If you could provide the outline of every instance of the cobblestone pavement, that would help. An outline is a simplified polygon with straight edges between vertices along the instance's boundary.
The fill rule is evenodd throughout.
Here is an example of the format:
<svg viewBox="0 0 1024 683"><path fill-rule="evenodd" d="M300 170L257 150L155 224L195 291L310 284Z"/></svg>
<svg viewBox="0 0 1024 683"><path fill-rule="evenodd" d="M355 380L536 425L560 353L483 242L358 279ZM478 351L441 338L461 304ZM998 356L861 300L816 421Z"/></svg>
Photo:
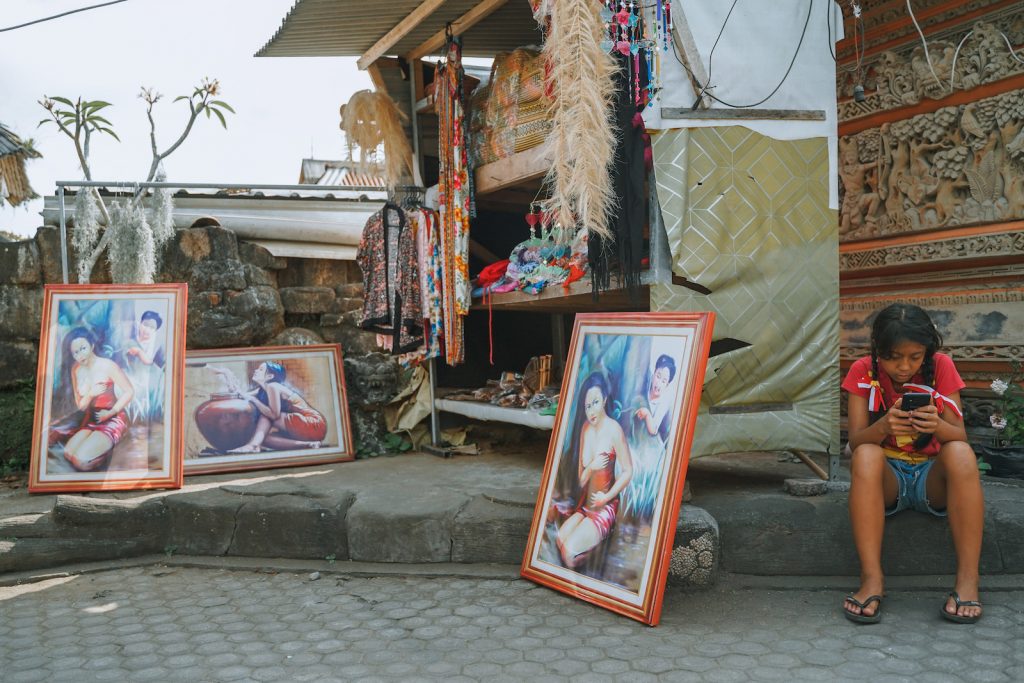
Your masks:
<svg viewBox="0 0 1024 683"><path fill-rule="evenodd" d="M668 592L661 626L649 628L521 580L386 577L346 578L327 574L315 581L307 574L253 572L151 565L54 579L25 586L0 589L0 680L10 683L107 680L118 681L321 681L392 680L753 681L830 680L915 681L1024 681L1024 591L985 592L986 615L975 627L956 626L938 619L941 593L892 591L885 603L883 623L875 626L850 625L837 611L841 595L829 590L716 589L698 593Z"/></svg>

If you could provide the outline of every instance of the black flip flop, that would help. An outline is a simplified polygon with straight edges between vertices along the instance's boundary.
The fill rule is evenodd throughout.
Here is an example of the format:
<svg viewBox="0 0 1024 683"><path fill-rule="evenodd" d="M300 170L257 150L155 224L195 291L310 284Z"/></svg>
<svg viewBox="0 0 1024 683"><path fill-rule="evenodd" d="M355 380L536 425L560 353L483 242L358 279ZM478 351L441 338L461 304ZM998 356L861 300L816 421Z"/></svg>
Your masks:
<svg viewBox="0 0 1024 683"><path fill-rule="evenodd" d="M981 603L977 601L967 601L961 600L957 592L953 590L944 601L940 609L941 615L947 620L954 623L963 624L974 624L981 618L981 614L969 617L949 612L946 608L946 603L950 597L954 600L956 610L963 606L972 607L982 607Z"/></svg>
<svg viewBox="0 0 1024 683"><path fill-rule="evenodd" d="M872 595L868 597L862 602L856 599L852 593L844 598L861 609L862 613L856 613L849 610L844 604L842 608L845 617L851 621L856 623L871 624L880 622L881 618L881 610L882 598L878 595ZM863 614L863 610L873 602L878 603L874 613L870 615Z"/></svg>

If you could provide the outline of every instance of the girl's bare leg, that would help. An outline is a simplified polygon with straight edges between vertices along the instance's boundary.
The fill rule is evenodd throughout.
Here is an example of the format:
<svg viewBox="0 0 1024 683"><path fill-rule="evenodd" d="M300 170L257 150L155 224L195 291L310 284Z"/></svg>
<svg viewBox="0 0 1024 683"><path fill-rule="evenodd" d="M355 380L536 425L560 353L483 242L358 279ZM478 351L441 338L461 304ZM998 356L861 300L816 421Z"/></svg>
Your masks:
<svg viewBox="0 0 1024 683"><path fill-rule="evenodd" d="M928 476L926 488L930 506L936 509L946 507L957 558L957 575L954 589L964 601L977 601L979 597L979 564L984 521L984 502L976 456L968 444L960 441L944 443ZM949 598L946 605L946 611L966 617L980 616L981 607L963 606L957 611L954 600Z"/></svg>
<svg viewBox="0 0 1024 683"><path fill-rule="evenodd" d="M263 445L267 446L275 450L288 450L312 448L319 448L322 442L310 441L302 441L280 436L276 434L268 434L263 440Z"/></svg>
<svg viewBox="0 0 1024 683"><path fill-rule="evenodd" d="M556 544L562 558L563 564L567 567L571 567L569 554L567 555L566 543L576 528L584 518L581 513L577 512L572 515L566 521L558 530L556 537Z"/></svg>
<svg viewBox="0 0 1024 683"><path fill-rule="evenodd" d="M851 462L851 488L849 496L850 519L855 543L861 566L861 586L854 596L860 602L873 595L882 595L884 590L884 577L881 565L881 548L884 529L885 509L897 500L898 486L895 476L887 465L882 447L871 444L863 444L854 451ZM844 608L854 613L863 613L867 616L874 615L879 605L873 602L863 610L851 602L846 600Z"/></svg>
<svg viewBox="0 0 1024 683"><path fill-rule="evenodd" d="M65 456L70 464L78 471L90 471L98 469L104 462L103 456L107 455L112 449L114 445L111 439L103 433L91 431L77 433L76 437L80 434L86 434L85 438L78 444L73 452L65 451Z"/></svg>
<svg viewBox="0 0 1024 683"><path fill-rule="evenodd" d="M566 538L563 544L563 558L566 565L571 568L581 563L584 559L583 555L598 545L602 539L599 531L594 522L582 516L580 521Z"/></svg>
<svg viewBox="0 0 1024 683"><path fill-rule="evenodd" d="M268 433L272 425L270 420L266 417L260 414L255 432L247 444L234 449L231 449L227 452L234 453L247 453L258 452Z"/></svg>
<svg viewBox="0 0 1024 683"><path fill-rule="evenodd" d="M75 454L77 450L92 432L87 430L78 430L66 443L64 449L64 456L69 462L73 464L72 459L77 457Z"/></svg>

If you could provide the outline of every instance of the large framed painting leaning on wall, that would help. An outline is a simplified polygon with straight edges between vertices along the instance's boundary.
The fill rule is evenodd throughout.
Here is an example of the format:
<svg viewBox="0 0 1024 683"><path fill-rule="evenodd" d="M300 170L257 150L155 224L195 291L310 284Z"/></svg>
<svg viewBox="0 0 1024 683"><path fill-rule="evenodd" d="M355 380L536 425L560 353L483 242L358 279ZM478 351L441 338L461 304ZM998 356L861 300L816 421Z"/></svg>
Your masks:
<svg viewBox="0 0 1024 683"><path fill-rule="evenodd" d="M576 317L556 418L522 567L523 577L654 626L658 621L709 350L714 314L710 313L645 313L641 314L581 314Z"/></svg>
<svg viewBox="0 0 1024 683"><path fill-rule="evenodd" d="M185 475L340 462L355 459L348 414L341 348L337 343L291 347L263 347L188 351L185 374Z"/></svg>
<svg viewBox="0 0 1024 683"><path fill-rule="evenodd" d="M158 285L46 285L44 295L29 483L30 493L178 488L182 484L181 423L187 284L162 284Z"/></svg>

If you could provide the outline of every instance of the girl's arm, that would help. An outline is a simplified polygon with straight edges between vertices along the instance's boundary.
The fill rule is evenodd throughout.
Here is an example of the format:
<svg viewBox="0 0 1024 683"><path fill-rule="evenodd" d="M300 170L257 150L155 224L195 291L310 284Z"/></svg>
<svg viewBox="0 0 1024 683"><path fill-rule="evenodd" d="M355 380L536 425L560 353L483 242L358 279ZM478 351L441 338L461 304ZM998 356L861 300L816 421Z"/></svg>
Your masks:
<svg viewBox="0 0 1024 683"><path fill-rule="evenodd" d="M603 505L615 499L631 480L633 472L632 459L623 429L618 428L613 440L619 468L619 475L607 492L595 496L596 500L591 504Z"/></svg>
<svg viewBox="0 0 1024 683"><path fill-rule="evenodd" d="M912 435L916 431L909 421L909 414L897 408L901 401L896 402L887 413L873 423L869 424L870 418L867 398L850 392L848 407L848 427L849 445L852 450L863 444L881 444L886 437L892 435Z"/></svg>
<svg viewBox="0 0 1024 683"><path fill-rule="evenodd" d="M930 404L911 413L910 421L916 431L923 434L932 434L941 443L952 441L966 441L967 437L963 419L952 410L945 410L941 416L934 404ZM949 398L956 403L957 407L961 407L961 400L959 392L949 393Z"/></svg>
<svg viewBox="0 0 1024 683"><path fill-rule="evenodd" d="M253 392L246 396L262 415L273 421L279 419L281 412L281 386L275 382L271 382L266 385L266 390L268 403L266 405L256 397L257 390Z"/></svg>
<svg viewBox="0 0 1024 683"><path fill-rule="evenodd" d="M78 386L78 367L77 364L72 368L71 375L73 394L75 398L76 407L80 410L86 410L89 406L92 400L92 395L84 395L79 393Z"/></svg>
<svg viewBox="0 0 1024 683"><path fill-rule="evenodd" d="M100 421L104 421L117 414L123 410L131 401L134 396L134 389L128 378L119 366L112 361L107 361L107 367L110 376L114 384L120 391L120 396L113 406L107 410L102 410L97 412L97 417Z"/></svg>
<svg viewBox="0 0 1024 683"><path fill-rule="evenodd" d="M590 430L589 425L585 424L581 433L578 464L578 477L580 486L585 487L589 480L593 472L594 458L588 458L590 448Z"/></svg>

